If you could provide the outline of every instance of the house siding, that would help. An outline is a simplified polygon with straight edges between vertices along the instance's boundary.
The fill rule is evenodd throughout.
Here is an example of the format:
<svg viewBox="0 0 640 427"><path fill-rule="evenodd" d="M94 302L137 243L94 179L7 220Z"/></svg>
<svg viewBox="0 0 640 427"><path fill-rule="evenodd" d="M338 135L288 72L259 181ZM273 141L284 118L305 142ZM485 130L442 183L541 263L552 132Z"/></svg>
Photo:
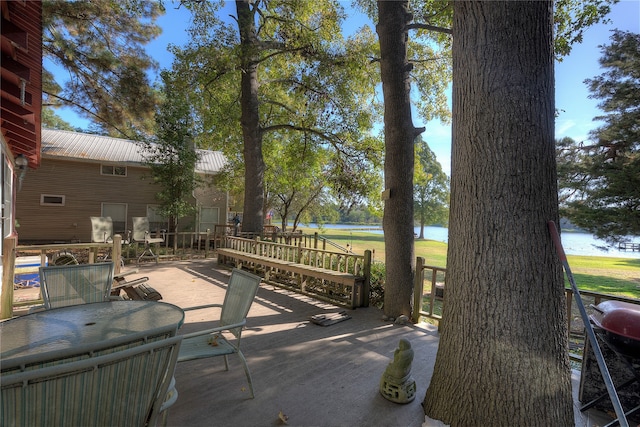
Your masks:
<svg viewBox="0 0 640 427"><path fill-rule="evenodd" d="M42 158L40 169L29 171L24 180L22 188L17 197L16 210L16 218L19 225L18 234L20 244L54 242L91 242L91 216L101 216L102 203L122 203L127 205L127 229L132 230L132 217L147 216L147 205L158 205L155 195L161 188L152 182L149 168L127 165L127 177L117 176L101 175L101 165L110 163L94 161L74 161L49 158ZM219 208L222 222L227 208L227 197L225 193L213 188L206 188L195 193L199 199L190 198L192 203L202 206ZM42 194L65 196L65 206L42 206L40 202ZM187 218L182 218L179 225L179 230L193 230L197 223L197 216Z"/></svg>

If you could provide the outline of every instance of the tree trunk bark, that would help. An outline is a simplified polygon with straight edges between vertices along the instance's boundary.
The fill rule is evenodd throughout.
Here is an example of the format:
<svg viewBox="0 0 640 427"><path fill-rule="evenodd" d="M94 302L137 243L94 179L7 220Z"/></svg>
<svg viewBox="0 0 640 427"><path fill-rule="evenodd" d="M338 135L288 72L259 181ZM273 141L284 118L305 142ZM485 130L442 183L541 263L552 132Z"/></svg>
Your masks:
<svg viewBox="0 0 640 427"><path fill-rule="evenodd" d="M562 269L547 228L547 221L558 219L554 134L553 1L506 2L500 1L455 1L454 6L453 41L453 132L451 198L447 274L440 342L432 379L423 403L427 415L452 426L486 425L499 426L533 425L574 426Z"/></svg>
<svg viewBox="0 0 640 427"><path fill-rule="evenodd" d="M236 4L242 52L241 102L241 120L244 148L243 152L245 164L245 178L242 232L261 233L264 221L263 213L264 199L264 175L265 165L262 150L262 134L259 122L258 79L257 73L258 63L254 53L259 51L255 26L249 0L237 0Z"/></svg>
<svg viewBox="0 0 640 427"><path fill-rule="evenodd" d="M413 126L411 114L410 87L410 65L407 59L407 24L412 20L408 10L408 1L378 1L379 22L377 28L380 44L381 56L380 65L384 102L385 164L384 168L385 186L388 196L384 202L383 228L386 248L386 278L384 302L384 314L394 318L403 314L411 317L411 300L415 267L414 244L413 209L414 140L422 132Z"/></svg>

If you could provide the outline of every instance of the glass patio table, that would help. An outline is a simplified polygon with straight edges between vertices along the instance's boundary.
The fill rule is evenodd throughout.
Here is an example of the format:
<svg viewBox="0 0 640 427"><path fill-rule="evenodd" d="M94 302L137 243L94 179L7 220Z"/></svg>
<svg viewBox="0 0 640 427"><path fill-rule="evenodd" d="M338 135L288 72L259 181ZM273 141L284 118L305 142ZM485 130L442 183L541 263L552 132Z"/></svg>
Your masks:
<svg viewBox="0 0 640 427"><path fill-rule="evenodd" d="M14 364L21 359L38 358L45 359L46 354L55 354L78 348L89 348L100 345L106 341L126 340L130 337L144 336L147 332L163 330L174 336L184 321L184 312L181 308L168 303L152 301L111 301L105 302L76 305L42 311L14 318L0 323L0 367Z"/></svg>

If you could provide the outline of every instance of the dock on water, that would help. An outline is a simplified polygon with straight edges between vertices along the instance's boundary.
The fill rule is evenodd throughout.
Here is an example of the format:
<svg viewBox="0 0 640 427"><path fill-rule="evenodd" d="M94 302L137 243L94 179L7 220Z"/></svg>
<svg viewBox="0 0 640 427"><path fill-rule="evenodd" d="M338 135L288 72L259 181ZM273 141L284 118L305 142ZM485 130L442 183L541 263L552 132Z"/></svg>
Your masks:
<svg viewBox="0 0 640 427"><path fill-rule="evenodd" d="M640 243L620 242L617 249L626 251L629 250L634 252L636 251L640 251Z"/></svg>

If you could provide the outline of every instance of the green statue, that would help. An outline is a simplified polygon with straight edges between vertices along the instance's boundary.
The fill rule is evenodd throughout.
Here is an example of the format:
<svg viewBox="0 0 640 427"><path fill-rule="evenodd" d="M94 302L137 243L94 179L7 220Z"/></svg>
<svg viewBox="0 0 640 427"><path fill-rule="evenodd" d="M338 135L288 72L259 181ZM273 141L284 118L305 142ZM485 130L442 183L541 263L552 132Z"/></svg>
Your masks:
<svg viewBox="0 0 640 427"><path fill-rule="evenodd" d="M398 403L407 403L411 401L415 398L416 385L411 375L411 365L414 357L414 353L410 343L407 339L401 339L398 347L394 353L394 360L388 364L382 377L380 383L380 393L388 400Z"/></svg>

